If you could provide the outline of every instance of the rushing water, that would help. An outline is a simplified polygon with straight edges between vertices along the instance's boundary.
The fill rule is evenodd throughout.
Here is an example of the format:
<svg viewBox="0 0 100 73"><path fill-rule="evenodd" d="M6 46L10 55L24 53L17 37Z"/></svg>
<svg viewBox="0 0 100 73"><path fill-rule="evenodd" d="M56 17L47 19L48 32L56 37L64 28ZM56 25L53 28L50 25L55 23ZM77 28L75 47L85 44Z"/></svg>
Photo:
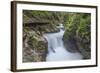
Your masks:
<svg viewBox="0 0 100 73"><path fill-rule="evenodd" d="M46 59L46 61L57 61L70 60L78 60L82 59L82 55L81 54L77 52L78 53L72 53L67 51L64 46L63 44L63 40L62 40L64 33L63 27L64 29L63 24L59 24L61 25L58 27L60 30L59 32L53 33L48 33L44 34L44 37L47 39L48 43L48 53Z"/></svg>

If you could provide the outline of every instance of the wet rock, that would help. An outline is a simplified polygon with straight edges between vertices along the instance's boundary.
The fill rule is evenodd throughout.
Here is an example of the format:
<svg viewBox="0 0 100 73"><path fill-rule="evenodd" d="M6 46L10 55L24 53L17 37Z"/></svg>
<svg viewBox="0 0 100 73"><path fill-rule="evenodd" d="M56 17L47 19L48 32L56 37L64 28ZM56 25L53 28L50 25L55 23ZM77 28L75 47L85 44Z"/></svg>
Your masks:
<svg viewBox="0 0 100 73"><path fill-rule="evenodd" d="M76 40L72 39L69 39L63 38L64 46L65 46L67 51L74 53L75 52L79 52L78 47L76 43Z"/></svg>

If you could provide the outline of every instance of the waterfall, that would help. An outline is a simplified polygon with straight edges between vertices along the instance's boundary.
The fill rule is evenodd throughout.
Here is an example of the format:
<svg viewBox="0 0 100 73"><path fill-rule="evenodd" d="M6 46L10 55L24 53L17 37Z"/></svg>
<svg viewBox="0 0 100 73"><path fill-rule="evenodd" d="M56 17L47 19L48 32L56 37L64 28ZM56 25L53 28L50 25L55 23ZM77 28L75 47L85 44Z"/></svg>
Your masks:
<svg viewBox="0 0 100 73"><path fill-rule="evenodd" d="M60 30L59 32L53 33L45 33L44 36L48 42L48 55L47 53L46 61L57 61L70 60L78 60L82 59L82 55L79 53L74 53L68 52L64 46L62 38L63 38L64 32L64 28L63 24L59 24L61 25L58 27Z"/></svg>

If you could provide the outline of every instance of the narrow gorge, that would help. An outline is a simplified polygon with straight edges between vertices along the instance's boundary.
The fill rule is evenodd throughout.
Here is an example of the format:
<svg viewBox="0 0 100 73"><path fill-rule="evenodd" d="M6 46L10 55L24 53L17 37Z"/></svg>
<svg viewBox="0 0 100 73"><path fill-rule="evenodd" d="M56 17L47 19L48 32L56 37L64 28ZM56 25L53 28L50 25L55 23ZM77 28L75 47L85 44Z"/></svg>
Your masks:
<svg viewBox="0 0 100 73"><path fill-rule="evenodd" d="M91 31L90 33L91 27L90 28L91 23L91 14L87 13L80 13L68 12L50 11L41 11L27 10L23 10L23 44L23 62L38 62L55 61L72 60L80 60L91 59Z"/></svg>

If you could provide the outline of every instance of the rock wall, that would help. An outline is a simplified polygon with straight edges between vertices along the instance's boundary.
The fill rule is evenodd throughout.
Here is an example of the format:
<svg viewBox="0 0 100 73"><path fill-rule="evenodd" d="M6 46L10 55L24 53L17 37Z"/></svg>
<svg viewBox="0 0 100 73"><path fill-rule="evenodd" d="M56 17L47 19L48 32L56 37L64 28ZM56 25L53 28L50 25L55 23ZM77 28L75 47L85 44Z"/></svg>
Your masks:
<svg viewBox="0 0 100 73"><path fill-rule="evenodd" d="M31 30L32 31L28 31L27 35L26 33L24 33L23 44L24 42L23 47L23 62L35 62L46 61L47 48L47 44L48 45L46 40L45 39L42 35L38 35L35 31Z"/></svg>
<svg viewBox="0 0 100 73"><path fill-rule="evenodd" d="M74 14L70 14L70 15L67 22L66 21L65 27L65 31L63 39L66 49L71 52L75 52L79 51L83 56L83 59L90 59L91 57L91 31L90 33L91 25L91 15L87 13L81 13L83 14L79 13L72 13Z"/></svg>

